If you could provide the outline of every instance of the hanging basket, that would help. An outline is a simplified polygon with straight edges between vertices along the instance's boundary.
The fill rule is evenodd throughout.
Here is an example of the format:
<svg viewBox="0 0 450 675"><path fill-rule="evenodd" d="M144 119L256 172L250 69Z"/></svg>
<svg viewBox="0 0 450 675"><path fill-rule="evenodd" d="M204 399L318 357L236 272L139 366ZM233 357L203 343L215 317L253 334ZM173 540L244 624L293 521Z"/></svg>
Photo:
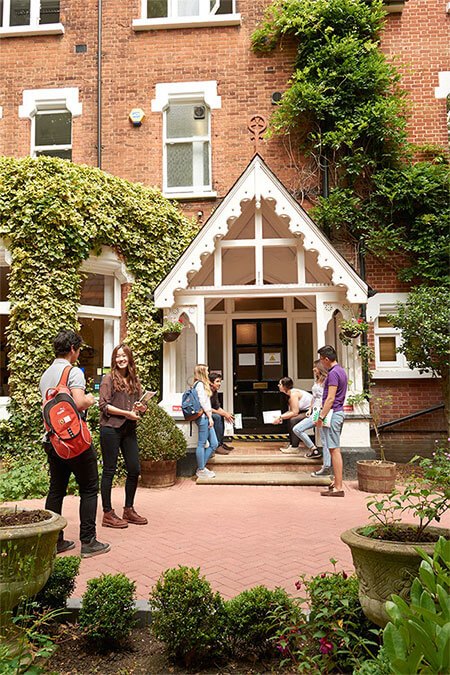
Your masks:
<svg viewBox="0 0 450 675"><path fill-rule="evenodd" d="M163 340L167 342L172 342L176 340L177 340L181 333L176 331L171 331L163 333Z"/></svg>
<svg viewBox="0 0 450 675"><path fill-rule="evenodd" d="M341 331L340 336L342 335L344 338L349 339L353 339L358 337L361 333L361 331L357 328L353 328L355 329L345 329Z"/></svg>

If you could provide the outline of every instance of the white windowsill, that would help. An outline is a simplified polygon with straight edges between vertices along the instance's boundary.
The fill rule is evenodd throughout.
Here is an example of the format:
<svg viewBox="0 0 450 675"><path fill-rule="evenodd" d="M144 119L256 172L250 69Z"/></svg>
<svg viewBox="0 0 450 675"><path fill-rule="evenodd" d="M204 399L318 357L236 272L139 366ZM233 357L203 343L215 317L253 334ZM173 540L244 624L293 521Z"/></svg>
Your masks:
<svg viewBox="0 0 450 675"><path fill-rule="evenodd" d="M163 192L164 196L169 199L175 199L179 201L195 200L212 199L217 198L217 192L213 191L208 192L198 193L185 193L179 192L175 193Z"/></svg>
<svg viewBox="0 0 450 675"><path fill-rule="evenodd" d="M35 26L18 26L4 27L0 28L0 38L19 37L24 37L40 35L55 35L64 34L64 26L60 22L55 24L46 24Z"/></svg>
<svg viewBox="0 0 450 675"><path fill-rule="evenodd" d="M371 371L373 380L374 379L429 379L435 377L432 373L421 373L417 370L405 369L376 369L378 370Z"/></svg>
<svg viewBox="0 0 450 675"><path fill-rule="evenodd" d="M165 17L149 19L133 19L132 26L135 31L157 30L185 28L211 27L241 25L241 15L237 13L231 14L217 15L205 17L194 16L188 17L179 17L175 18Z"/></svg>

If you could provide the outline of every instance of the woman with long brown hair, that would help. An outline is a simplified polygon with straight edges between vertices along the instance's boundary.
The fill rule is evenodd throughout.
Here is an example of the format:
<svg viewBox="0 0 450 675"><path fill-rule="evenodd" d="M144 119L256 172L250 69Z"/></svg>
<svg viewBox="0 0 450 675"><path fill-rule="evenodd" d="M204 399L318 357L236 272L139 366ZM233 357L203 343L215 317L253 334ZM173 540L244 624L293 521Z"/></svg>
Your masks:
<svg viewBox="0 0 450 675"><path fill-rule="evenodd" d="M198 442L196 450L197 467L196 476L202 478L214 478L216 473L206 468L206 464L212 453L216 450L218 443L214 427L210 398L212 393L210 385L208 365L202 364L197 364L194 369L194 382L193 386L198 393L200 404L203 410L203 414L195 420L198 428ZM206 441L209 441L209 447L205 448Z"/></svg>
<svg viewBox="0 0 450 675"><path fill-rule="evenodd" d="M143 391L136 373L136 368L131 349L125 344L120 344L113 349L111 361L111 372L103 377L100 389L99 407L101 412L100 419L100 439L103 462L103 470L101 484L101 493L103 509L102 526L116 528L126 528L130 524L147 525L147 519L137 514L134 508L134 501L140 470L139 457L136 433L136 423L139 418L138 412L145 412L147 406L139 401ZM122 452L127 472L125 487L125 502L122 518L117 516L111 504L111 491L118 460L119 450Z"/></svg>

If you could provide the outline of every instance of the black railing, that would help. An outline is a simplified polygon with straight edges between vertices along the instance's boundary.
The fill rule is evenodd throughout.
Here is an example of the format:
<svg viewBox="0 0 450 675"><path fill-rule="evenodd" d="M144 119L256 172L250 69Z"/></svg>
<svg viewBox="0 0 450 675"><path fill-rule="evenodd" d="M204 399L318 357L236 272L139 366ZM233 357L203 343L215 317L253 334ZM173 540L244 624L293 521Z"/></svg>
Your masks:
<svg viewBox="0 0 450 675"><path fill-rule="evenodd" d="M377 426L380 431L381 430L410 420L430 413L444 408L444 403L438 404L429 408L421 410L403 417L383 423Z"/></svg>

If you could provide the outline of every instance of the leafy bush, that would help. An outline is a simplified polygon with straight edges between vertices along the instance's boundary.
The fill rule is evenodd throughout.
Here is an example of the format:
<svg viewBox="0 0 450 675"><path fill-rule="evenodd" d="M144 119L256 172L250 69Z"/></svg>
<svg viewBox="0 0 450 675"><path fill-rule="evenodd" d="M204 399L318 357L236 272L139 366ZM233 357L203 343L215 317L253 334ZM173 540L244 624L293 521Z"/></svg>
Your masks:
<svg viewBox="0 0 450 675"><path fill-rule="evenodd" d="M24 499L41 497L46 495L48 491L49 481L47 466L47 460L44 452L42 450L42 457L31 457L27 458L25 463L23 457L19 460L14 460L7 471L0 474L0 501L15 501Z"/></svg>
<svg viewBox="0 0 450 675"><path fill-rule="evenodd" d="M292 622L299 618L299 611L296 604L282 588L270 590L263 586L259 586L244 591L234 598L225 603L228 619L228 633L233 652L240 656L250 653L261 655L277 652L273 639L277 632L280 620Z"/></svg>
<svg viewBox="0 0 450 675"><path fill-rule="evenodd" d="M80 562L80 558L75 555L56 558L53 569L49 578L45 585L35 597L37 604L42 608L60 609L66 607L67 600L73 593L76 584L75 580L79 572Z"/></svg>
<svg viewBox="0 0 450 675"><path fill-rule="evenodd" d="M208 581L200 575L200 569L181 567L166 570L153 588L150 595L150 603L152 611L152 619L151 630L156 637L166 643L169 657L182 663L187 666L208 662L213 657L221 654L224 647L224 635L226 627L226 614L223 601L219 593L214 593Z"/></svg>
<svg viewBox="0 0 450 675"><path fill-rule="evenodd" d="M171 416L162 408L154 403L150 403L148 409L139 422L137 426L137 435L140 457L145 460L176 460L182 457L186 454L187 444L183 434L177 426Z"/></svg>
<svg viewBox="0 0 450 675"><path fill-rule="evenodd" d="M392 595L392 601L386 602L386 609L391 620L384 629L383 638L384 648L389 659L392 673L398 674L409 673L450 673L450 541L441 537L435 547L432 558L418 548L423 561L420 566L418 578L414 579L408 603L397 595Z"/></svg>
<svg viewBox="0 0 450 675"><path fill-rule="evenodd" d="M358 582L356 576L349 576L344 572L340 573L336 571L334 559L332 561L334 568L333 572L326 572L309 579L304 575L296 584L297 589L304 587L307 595L303 600L309 609L309 614L295 624L282 626L277 636L277 647L283 657L282 664L295 663L301 672L308 670L333 673L348 673L359 667L367 658L376 656L378 649L378 637L381 631L366 619L358 600Z"/></svg>
<svg viewBox="0 0 450 675"><path fill-rule="evenodd" d="M87 582L87 589L83 596L79 620L81 625L85 630L87 638L98 647L103 648L112 645L122 645L129 635L136 622L134 601L135 597L135 583L121 573L116 575L104 574L97 578L91 579Z"/></svg>

